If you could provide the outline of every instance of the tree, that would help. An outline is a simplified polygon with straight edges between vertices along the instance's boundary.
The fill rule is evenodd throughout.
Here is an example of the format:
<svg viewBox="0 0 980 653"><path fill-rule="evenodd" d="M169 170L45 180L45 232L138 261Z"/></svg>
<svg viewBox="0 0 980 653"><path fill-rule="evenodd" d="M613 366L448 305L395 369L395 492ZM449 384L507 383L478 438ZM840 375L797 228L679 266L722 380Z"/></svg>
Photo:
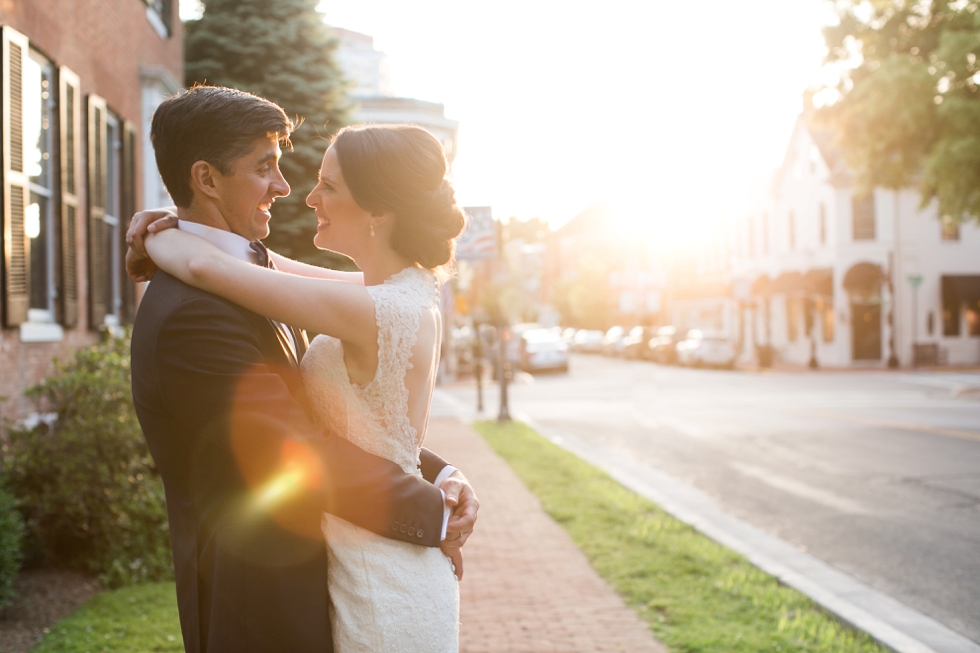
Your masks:
<svg viewBox="0 0 980 653"><path fill-rule="evenodd" d="M827 63L841 71L837 101L819 110L817 120L834 128L850 165L858 172L858 185L865 189L877 186L898 189L919 182L923 205L938 199L940 214L959 220L969 217L980 220L980 69L977 64L980 47L980 1L974 0L832 0L840 22L823 30L828 49Z"/></svg>
<svg viewBox="0 0 980 653"><path fill-rule="evenodd" d="M280 253L313 263L338 267L350 262L343 256L326 257L312 243L316 222L313 212L305 204L305 198L315 182L329 136L345 124L349 109L345 95L346 85L334 57L337 44L316 7L319 0L206 0L202 19L185 23L185 84L204 83L227 86L254 93L277 103L292 117L303 118L303 123L293 136L293 151L284 153L281 163L283 174L292 189L289 197L275 201L268 245Z"/></svg>

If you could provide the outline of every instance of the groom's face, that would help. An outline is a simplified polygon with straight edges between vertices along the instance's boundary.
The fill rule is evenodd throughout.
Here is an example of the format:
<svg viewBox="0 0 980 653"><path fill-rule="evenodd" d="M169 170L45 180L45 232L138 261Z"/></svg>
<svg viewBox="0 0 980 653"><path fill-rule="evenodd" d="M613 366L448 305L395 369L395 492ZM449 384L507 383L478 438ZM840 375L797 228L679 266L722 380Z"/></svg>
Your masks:
<svg viewBox="0 0 980 653"><path fill-rule="evenodd" d="M290 189L281 172L278 163L282 153L275 135L256 139L254 146L249 153L233 161L228 176L215 171L214 181L219 200L219 208L229 230L251 241L265 238L269 233L270 210L275 198L289 195Z"/></svg>

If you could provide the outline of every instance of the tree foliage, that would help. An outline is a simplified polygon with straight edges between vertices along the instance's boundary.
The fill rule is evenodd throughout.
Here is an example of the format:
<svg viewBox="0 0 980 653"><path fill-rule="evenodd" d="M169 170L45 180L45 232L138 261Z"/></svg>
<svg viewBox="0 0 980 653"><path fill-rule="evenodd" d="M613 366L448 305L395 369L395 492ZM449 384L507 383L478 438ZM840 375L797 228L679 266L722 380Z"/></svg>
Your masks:
<svg viewBox="0 0 980 653"><path fill-rule="evenodd" d="M202 19L185 23L185 80L186 84L203 83L233 87L259 95L277 103L292 117L300 117L305 122L293 135L294 150L283 155L281 169L292 190L289 197L275 201L268 245L280 253L314 263L340 263L343 256L330 261L312 245L316 222L313 212L305 204L305 198L315 183L328 138L346 123L349 109L345 95L346 85L334 57L337 44L316 8L318 0L206 0Z"/></svg>
<svg viewBox="0 0 980 653"><path fill-rule="evenodd" d="M940 213L958 220L970 216L980 220L980 68L980 3L976 0L832 0L840 22L823 30L828 50L827 62L842 72L837 90L841 99L819 111L818 119L834 127L850 164L858 173L859 186L899 188L918 182L924 205L938 199Z"/></svg>

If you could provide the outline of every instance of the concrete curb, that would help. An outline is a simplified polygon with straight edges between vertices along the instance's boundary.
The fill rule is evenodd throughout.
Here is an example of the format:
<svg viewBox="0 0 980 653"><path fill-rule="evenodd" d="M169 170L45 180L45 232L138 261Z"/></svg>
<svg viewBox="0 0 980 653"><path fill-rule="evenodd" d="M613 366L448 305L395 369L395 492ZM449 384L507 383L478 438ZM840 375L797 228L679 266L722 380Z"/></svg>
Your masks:
<svg viewBox="0 0 980 653"><path fill-rule="evenodd" d="M595 447L576 438L543 426L525 414L517 414L516 418L528 424L549 440L586 461L601 468L623 486L660 505L665 511L723 545L745 556L752 564L806 595L823 608L851 627L865 632L886 648L897 653L980 653L980 646L931 618L868 586L849 575L740 519L727 514L705 493L653 467L624 454Z"/></svg>

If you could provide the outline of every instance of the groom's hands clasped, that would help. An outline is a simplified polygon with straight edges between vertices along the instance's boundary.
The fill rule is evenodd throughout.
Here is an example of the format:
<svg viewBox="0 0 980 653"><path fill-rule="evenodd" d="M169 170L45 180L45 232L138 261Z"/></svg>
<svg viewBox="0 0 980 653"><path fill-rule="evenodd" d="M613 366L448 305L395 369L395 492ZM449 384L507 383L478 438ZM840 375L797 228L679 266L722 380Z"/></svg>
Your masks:
<svg viewBox="0 0 980 653"><path fill-rule="evenodd" d="M465 543L474 528L479 508L479 502L471 485L462 473L457 470L439 486L446 494L446 504L453 510L447 525L446 539L441 542L441 549L451 560L454 566L457 579L461 579L463 574L463 561L461 548Z"/></svg>

